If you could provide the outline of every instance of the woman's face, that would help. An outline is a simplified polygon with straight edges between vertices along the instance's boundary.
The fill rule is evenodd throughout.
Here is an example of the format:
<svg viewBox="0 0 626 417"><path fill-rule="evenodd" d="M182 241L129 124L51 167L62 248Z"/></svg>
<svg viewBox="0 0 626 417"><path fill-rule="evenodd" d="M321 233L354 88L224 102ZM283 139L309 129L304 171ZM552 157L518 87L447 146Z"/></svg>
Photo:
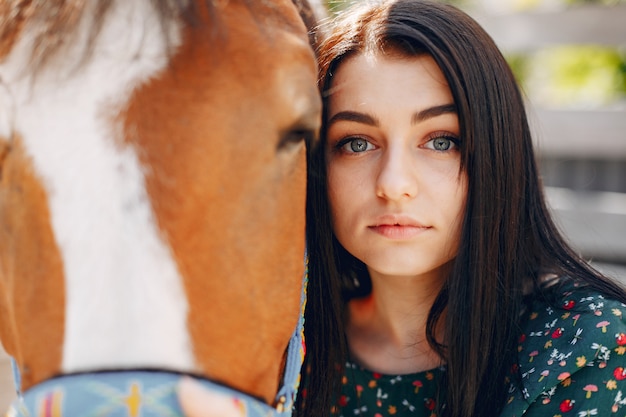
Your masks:
<svg viewBox="0 0 626 417"><path fill-rule="evenodd" d="M460 170L461 158L459 144L461 140L458 118L451 93L443 74L430 56L407 57L358 54L344 61L334 75L328 105L326 152L328 176L328 190L335 235L344 248L367 265L371 275L415 276L432 273L457 255L467 192L467 174Z"/></svg>

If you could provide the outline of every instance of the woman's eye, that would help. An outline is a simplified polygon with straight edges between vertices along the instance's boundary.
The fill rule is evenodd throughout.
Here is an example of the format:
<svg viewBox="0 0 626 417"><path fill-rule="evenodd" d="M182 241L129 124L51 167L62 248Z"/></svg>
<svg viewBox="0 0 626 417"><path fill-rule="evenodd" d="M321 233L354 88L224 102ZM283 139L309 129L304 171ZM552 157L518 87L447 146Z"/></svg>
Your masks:
<svg viewBox="0 0 626 417"><path fill-rule="evenodd" d="M366 140L361 138L351 138L353 139L348 139L344 141L340 144L341 149L347 152L352 153L360 153L369 150L373 148L372 144Z"/></svg>
<svg viewBox="0 0 626 417"><path fill-rule="evenodd" d="M456 139L449 137L436 137L427 142L425 147L431 149L444 152L453 149L459 145L457 145L458 141Z"/></svg>

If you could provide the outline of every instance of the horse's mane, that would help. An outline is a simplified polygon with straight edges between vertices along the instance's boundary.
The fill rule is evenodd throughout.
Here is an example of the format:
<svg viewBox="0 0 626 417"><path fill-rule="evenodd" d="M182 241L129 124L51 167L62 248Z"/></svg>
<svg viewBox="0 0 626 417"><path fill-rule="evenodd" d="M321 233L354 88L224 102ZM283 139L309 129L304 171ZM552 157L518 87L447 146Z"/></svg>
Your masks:
<svg viewBox="0 0 626 417"><path fill-rule="evenodd" d="M0 6L0 61L11 51L21 32L27 24L35 24L37 29L34 37L29 66L35 72L44 65L65 46L71 43L87 7L94 8L86 52L88 53L104 24L106 17L116 0L47 0L43 1L31 0L3 0ZM207 17L214 34L219 33L220 27L213 0L194 1L190 0L149 0L159 17L163 36L166 44L170 44L168 27L172 21L181 19L186 25L196 25L201 21L200 16ZM308 0L292 0L309 31L310 45L315 46L317 42L314 29L317 22L316 12ZM244 0L248 3L252 0Z"/></svg>
<svg viewBox="0 0 626 417"><path fill-rule="evenodd" d="M85 0L81 1L61 0L48 0L44 1L30 0L15 0L6 2L0 9L0 60L9 53L26 25L33 25L37 28L33 41L33 45L30 61L30 67L35 71L43 66L66 46L71 43L77 31L80 21L88 7L93 7L93 17L86 50L88 53L102 28L106 18L116 0ZM204 13L215 22L213 0L204 0L203 5L204 10L200 11L199 2L188 0L149 0L159 17L164 38L168 42L168 25L175 19L182 18L187 24L196 24L199 20L200 12Z"/></svg>

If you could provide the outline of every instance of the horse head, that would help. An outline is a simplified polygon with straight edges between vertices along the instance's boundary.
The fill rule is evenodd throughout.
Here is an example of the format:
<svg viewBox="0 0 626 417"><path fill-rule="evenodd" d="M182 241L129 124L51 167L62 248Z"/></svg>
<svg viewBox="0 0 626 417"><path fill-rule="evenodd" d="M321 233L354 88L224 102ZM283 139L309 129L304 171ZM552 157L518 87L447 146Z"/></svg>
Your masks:
<svg viewBox="0 0 626 417"><path fill-rule="evenodd" d="M298 7L289 1L52 0L44 2L8 2L0 6L0 265L0 337L5 348L17 361L25 390L59 375L126 369L156 369L202 375L273 404L280 382L286 348L299 320L305 245L306 143L315 140L320 117L315 58Z"/></svg>

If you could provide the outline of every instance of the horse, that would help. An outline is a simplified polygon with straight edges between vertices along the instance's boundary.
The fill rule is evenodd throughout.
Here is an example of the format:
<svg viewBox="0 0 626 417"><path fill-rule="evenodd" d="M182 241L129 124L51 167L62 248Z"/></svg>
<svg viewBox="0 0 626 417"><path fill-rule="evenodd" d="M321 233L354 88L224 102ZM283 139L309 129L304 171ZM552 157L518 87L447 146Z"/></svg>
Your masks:
<svg viewBox="0 0 626 417"><path fill-rule="evenodd" d="M79 387L91 386L88 378L122 377L122 388L106 388L106 382L93 382L126 408L125 415L148 415L157 395L173 397L171 381L150 399L144 375L177 379L181 375L195 375L215 388L224 387L255 403L263 413L288 412L295 390L285 390L287 373L296 385L303 352L301 330L306 270L305 237L306 151L316 141L321 115L312 32L313 9L303 1L275 0L12 0L0 4L0 340L19 370L21 396L10 415L70 415L71 390L63 381L75 381ZM37 391L33 404L23 400ZM85 409L72 415L91 415Z"/></svg>

